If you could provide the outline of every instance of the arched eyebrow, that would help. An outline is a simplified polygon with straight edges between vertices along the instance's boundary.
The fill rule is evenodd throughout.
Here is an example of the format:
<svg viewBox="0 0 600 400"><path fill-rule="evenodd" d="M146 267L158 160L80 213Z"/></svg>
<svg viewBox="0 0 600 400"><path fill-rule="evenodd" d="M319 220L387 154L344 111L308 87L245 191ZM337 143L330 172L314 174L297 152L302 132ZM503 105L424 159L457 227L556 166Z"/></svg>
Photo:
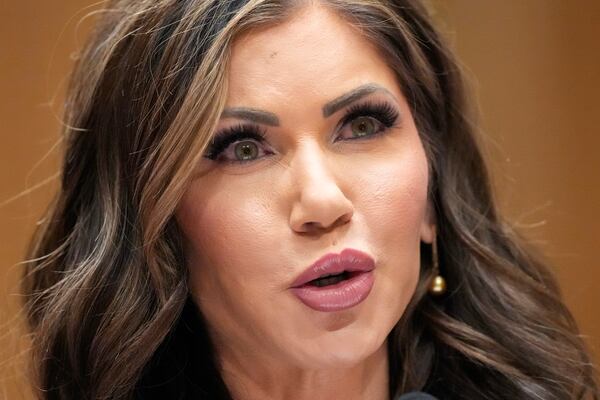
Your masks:
<svg viewBox="0 0 600 400"><path fill-rule="evenodd" d="M253 122L271 126L279 126L279 118L273 113L261 110L254 109L245 107L228 107L230 108L225 108L220 118L237 118L247 120Z"/></svg>
<svg viewBox="0 0 600 400"><path fill-rule="evenodd" d="M393 94L386 88L378 84L372 83L368 83L355 88L327 103L322 107L323 117L326 118L343 108L356 101L366 96L376 92L382 92L394 98ZM224 109L221 118L237 118L270 126L280 126L278 115L270 112L246 107L230 107Z"/></svg>
<svg viewBox="0 0 600 400"><path fill-rule="evenodd" d="M324 118L326 118L350 104L366 96L376 92L382 92L390 96L395 99L392 93L384 87L378 84L373 83L369 83L360 86L348 92L325 104L322 109Z"/></svg>

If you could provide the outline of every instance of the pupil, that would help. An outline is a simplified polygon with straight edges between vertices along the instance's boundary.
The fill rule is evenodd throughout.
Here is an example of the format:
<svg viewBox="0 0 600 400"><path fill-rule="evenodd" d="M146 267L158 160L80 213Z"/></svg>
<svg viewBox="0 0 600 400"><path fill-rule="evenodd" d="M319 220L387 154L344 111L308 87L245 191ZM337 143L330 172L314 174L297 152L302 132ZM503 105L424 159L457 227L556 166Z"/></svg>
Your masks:
<svg viewBox="0 0 600 400"><path fill-rule="evenodd" d="M352 125L354 134L359 137L368 135L373 134L374 128L373 124L371 120L364 117L362 117L355 120Z"/></svg>
<svg viewBox="0 0 600 400"><path fill-rule="evenodd" d="M236 147L236 156L241 160L248 160L253 158L256 157L258 151L257 150L256 145L250 142L243 142L237 146Z"/></svg>

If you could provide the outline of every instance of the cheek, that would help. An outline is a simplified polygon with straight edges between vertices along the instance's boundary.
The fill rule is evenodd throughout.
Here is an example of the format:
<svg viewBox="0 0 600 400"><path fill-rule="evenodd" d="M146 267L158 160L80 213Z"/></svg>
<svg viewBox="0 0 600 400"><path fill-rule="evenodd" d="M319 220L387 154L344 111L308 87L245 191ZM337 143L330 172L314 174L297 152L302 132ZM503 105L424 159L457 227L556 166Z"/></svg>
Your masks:
<svg viewBox="0 0 600 400"><path fill-rule="evenodd" d="M377 252L381 267L378 271L377 292L381 297L376 300L381 310L387 310L392 322L398 321L413 294L418 281L420 266L420 252L421 230L426 223L428 175L427 159L423 150L415 145L414 150L402 153L400 157L381 157L378 163L364 175L358 185L361 189L357 196L356 206L367 228L369 238Z"/></svg>
<svg viewBox="0 0 600 400"><path fill-rule="evenodd" d="M281 220L276 224L276 212L273 208L272 191L257 182L242 185L243 189L237 184L224 184L221 180L218 191L212 186L193 184L181 201L177 214L178 223L186 240L186 259L188 267L190 292L215 333L215 340L239 343L242 348L253 349L258 341L265 346L265 337L272 338L272 327L274 323L283 324L290 313L281 303L282 285L289 280L289 274L282 262L278 244L283 236Z"/></svg>
<svg viewBox="0 0 600 400"><path fill-rule="evenodd" d="M361 179L356 186L360 188L357 198L356 207L364 217L366 223L370 228L371 233L380 244L403 243L411 246L418 242L422 225L425 221L427 205L428 170L426 157L423 150L415 150L399 157L385 158L365 174L361 175Z"/></svg>
<svg viewBox="0 0 600 400"><path fill-rule="evenodd" d="M192 286L206 282L212 283L206 290L215 290L217 286L236 287L235 293L240 293L250 280L262 280L266 274L264 259L259 262L253 262L257 254L268 255L272 247L274 231L278 228L274 225L273 212L265 196L256 195L261 192L253 185L253 196L233 188L224 188L218 191L210 191L192 187L182 200L177 214L178 222L187 240L187 257ZM203 193L213 193L209 197ZM203 289L199 293L208 293Z"/></svg>
<svg viewBox="0 0 600 400"><path fill-rule="evenodd" d="M221 254L228 254L234 256L239 253L244 253L251 250L244 239L250 237L260 237L262 228L268 224L268 212L257 200L238 200L233 196L220 196L204 201L200 200L196 202L198 206L189 207L191 216L190 220L192 223L190 229L193 233L187 237L192 238L197 249L221 258ZM254 250L262 250L260 241L255 244Z"/></svg>

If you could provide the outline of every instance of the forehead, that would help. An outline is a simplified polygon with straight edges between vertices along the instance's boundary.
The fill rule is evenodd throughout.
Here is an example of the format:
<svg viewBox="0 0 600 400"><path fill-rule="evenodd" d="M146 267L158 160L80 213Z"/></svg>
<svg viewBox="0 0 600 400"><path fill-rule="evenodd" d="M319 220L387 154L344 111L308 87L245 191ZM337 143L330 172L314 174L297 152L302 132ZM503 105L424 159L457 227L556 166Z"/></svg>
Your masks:
<svg viewBox="0 0 600 400"><path fill-rule="evenodd" d="M366 83L378 83L394 92L398 91L395 75L373 44L354 27L330 10L315 5L304 8L283 23L245 34L237 39L233 44L229 71L228 106L244 106L269 107L300 98L306 103L308 97L317 101L325 102L349 90Z"/></svg>

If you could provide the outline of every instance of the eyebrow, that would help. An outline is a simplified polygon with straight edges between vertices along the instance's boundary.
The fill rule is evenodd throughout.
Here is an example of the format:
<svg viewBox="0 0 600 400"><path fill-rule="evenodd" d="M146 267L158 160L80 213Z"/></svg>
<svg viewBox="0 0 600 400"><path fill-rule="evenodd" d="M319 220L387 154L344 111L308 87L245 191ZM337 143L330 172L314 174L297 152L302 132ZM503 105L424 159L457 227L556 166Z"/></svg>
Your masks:
<svg viewBox="0 0 600 400"><path fill-rule="evenodd" d="M395 97L389 90L382 86L374 83L370 83L359 86L327 103L322 107L323 117L328 117L352 103L366 96L376 92L382 92L390 96L395 99ZM280 126L279 119L276 114L269 112L246 107L229 107L224 109L221 118L237 118L247 120L253 122L271 126Z"/></svg>
<svg viewBox="0 0 600 400"><path fill-rule="evenodd" d="M362 98L375 92L383 92L392 97L395 98L391 92L383 86L373 83L369 83L360 86L348 92L325 104L322 109L325 118L330 116L341 109L354 102Z"/></svg>
<svg viewBox="0 0 600 400"><path fill-rule="evenodd" d="M267 125L272 126L279 126L279 118L274 114L270 112L255 109L244 107L232 107L228 108L225 108L220 118L236 118L248 120L253 122Z"/></svg>

